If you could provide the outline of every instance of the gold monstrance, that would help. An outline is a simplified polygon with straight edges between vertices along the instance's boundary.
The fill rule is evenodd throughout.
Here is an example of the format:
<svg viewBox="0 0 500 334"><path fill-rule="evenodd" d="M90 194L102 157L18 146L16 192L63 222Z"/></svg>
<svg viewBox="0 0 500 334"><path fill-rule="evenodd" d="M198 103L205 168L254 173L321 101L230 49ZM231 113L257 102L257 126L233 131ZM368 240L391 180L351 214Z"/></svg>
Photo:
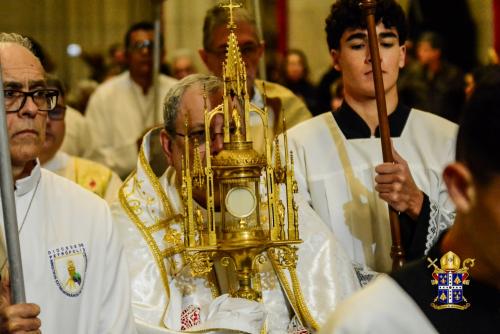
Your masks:
<svg viewBox="0 0 500 334"><path fill-rule="evenodd" d="M262 253L266 251L273 264L285 268L295 268L297 259L297 248L293 245L301 242L298 231L298 209L292 194L298 190L293 173L293 160L288 157L285 132L285 166L281 167L280 152L276 151L274 164L272 164L271 142L268 124L268 110L266 106L262 110L250 102L247 90L245 65L242 59L234 29L232 10L236 7L231 1L229 5L229 34L226 58L223 64L223 103L211 110L205 108L206 158L206 167L202 166L197 142L191 149L186 135L182 182L182 195L185 209L184 218L186 257L194 276L205 275L213 270L214 261L219 260L224 266L234 265L237 278L238 288L230 293L234 296L260 301L261 295L257 267L265 258ZM265 154L259 154L253 148L248 124L250 112L254 112L259 115L264 129ZM224 119L224 139L223 150L213 157L210 152L210 124L215 115L222 115ZM192 193L195 188L206 189L207 205L206 218L199 211L194 209ZM220 199L220 223L215 221L215 199L218 195ZM284 184L286 191L286 204L280 198L280 184ZM189 160L190 152L194 156L192 166Z"/></svg>

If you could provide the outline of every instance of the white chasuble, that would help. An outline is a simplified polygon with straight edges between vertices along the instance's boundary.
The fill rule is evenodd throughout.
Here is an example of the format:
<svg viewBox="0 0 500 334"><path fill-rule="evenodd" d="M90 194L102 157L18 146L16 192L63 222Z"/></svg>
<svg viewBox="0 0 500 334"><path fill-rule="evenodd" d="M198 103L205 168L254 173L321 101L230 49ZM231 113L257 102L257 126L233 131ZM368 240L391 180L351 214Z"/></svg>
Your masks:
<svg viewBox="0 0 500 334"><path fill-rule="evenodd" d="M299 215L301 239L305 242L299 245L299 258L296 271L289 273L283 270L275 270L268 260L259 268L263 302L259 303L218 294L213 275L197 278L193 277L184 257L183 224L181 213L183 209L176 183L175 171L170 167L161 178L156 178L148 165L150 138L147 134L140 152L137 170L125 182L120 193L120 203L113 206L113 215L125 245L125 251L129 262L132 284L132 300L134 314L141 333L173 333L181 331L214 331L235 330L251 333L260 333L263 327L270 333L298 333L304 329L293 315L299 312L303 318L318 326L325 322L327 316L338 303L359 288L358 280L349 260L326 227L304 201L299 201ZM205 211L195 203L204 216Z"/></svg>

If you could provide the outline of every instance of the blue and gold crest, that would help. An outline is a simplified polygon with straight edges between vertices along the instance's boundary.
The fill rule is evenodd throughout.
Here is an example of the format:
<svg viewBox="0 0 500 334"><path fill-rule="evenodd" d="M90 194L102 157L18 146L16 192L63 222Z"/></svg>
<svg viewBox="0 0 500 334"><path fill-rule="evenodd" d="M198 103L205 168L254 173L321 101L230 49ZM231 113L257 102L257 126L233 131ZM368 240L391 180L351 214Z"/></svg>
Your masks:
<svg viewBox="0 0 500 334"><path fill-rule="evenodd" d="M61 291L67 296L74 297L80 295L84 284L87 264L87 256L84 244L80 243L71 245L59 247L48 251L49 260L55 282Z"/></svg>
<svg viewBox="0 0 500 334"><path fill-rule="evenodd" d="M469 283L468 276L469 278L468 270L474 266L474 259L469 259L464 260L462 269L460 267L461 259L454 253L450 251L441 257L440 262L441 268L434 264L437 260L426 259L430 262L428 267L433 266L434 268L432 275L434 279L431 281L432 285L438 285L438 293L435 299L430 305L437 310L452 308L462 310L467 309L470 305L463 294L463 285L468 285Z"/></svg>

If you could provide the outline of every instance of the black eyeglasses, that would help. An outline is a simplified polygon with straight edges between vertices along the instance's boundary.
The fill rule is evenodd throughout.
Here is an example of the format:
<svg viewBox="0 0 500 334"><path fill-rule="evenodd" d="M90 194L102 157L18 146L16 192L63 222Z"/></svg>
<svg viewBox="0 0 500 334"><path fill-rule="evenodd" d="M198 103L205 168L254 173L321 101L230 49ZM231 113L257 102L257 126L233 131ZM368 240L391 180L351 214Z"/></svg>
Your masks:
<svg viewBox="0 0 500 334"><path fill-rule="evenodd" d="M36 90L29 92L20 91L16 90L4 89L4 94L5 108L7 113L13 113L18 112L22 109L26 102L27 97L31 97L33 101L36 105L40 111L49 111L53 110L56 106L59 93L57 90L47 89L42 89Z"/></svg>
<svg viewBox="0 0 500 334"><path fill-rule="evenodd" d="M143 48L147 48L148 50L152 50L154 46L154 42L150 40L142 40L144 41L139 41L129 46L129 50L132 51L139 51L143 49Z"/></svg>
<svg viewBox="0 0 500 334"><path fill-rule="evenodd" d="M48 111L48 116L50 120L56 121L63 120L65 116L65 114L67 107L65 106L56 105L56 107L52 110Z"/></svg>

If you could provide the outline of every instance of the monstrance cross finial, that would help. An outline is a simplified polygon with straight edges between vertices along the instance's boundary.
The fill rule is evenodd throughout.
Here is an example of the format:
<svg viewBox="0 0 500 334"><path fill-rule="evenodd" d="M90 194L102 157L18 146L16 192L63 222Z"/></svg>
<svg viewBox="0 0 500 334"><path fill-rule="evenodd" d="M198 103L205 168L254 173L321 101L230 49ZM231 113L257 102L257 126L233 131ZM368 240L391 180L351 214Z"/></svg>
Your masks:
<svg viewBox="0 0 500 334"><path fill-rule="evenodd" d="M229 19L228 28L231 29L235 28L235 26L233 18L233 9L241 7L241 4L233 4L232 0L228 0L230 1L225 5L221 5L221 7L229 9Z"/></svg>

